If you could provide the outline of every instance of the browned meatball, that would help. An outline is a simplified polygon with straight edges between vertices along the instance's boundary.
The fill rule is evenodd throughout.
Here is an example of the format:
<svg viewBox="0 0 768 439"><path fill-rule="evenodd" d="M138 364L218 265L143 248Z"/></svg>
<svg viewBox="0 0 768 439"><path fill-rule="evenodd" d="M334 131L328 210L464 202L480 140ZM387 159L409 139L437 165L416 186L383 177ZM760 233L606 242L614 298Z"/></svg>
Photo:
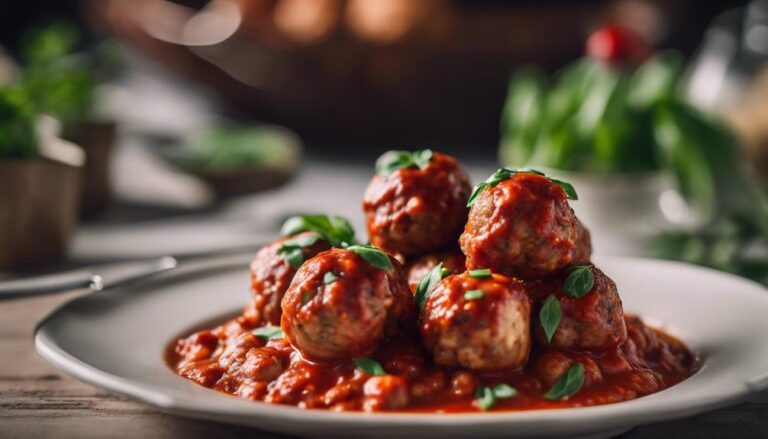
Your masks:
<svg viewBox="0 0 768 439"><path fill-rule="evenodd" d="M588 229L577 219L578 236L572 262L573 265L587 265L591 260L592 252L591 235Z"/></svg>
<svg viewBox="0 0 768 439"><path fill-rule="evenodd" d="M260 249L250 267L251 281L251 287L253 298L250 304L246 308L244 313L245 317L253 326L274 325L280 325L281 310L280 303L292 280L297 270L285 257L280 250L284 243L289 240L298 239L312 235L315 232L303 232L292 237L282 238ZM330 248L329 243L319 238L315 243L301 250L304 261Z"/></svg>
<svg viewBox="0 0 768 439"><path fill-rule="evenodd" d="M486 188L475 201L470 212L468 222L460 239L461 248L467 258L467 269L489 268L497 272L526 279L540 278L572 262L578 236L577 220L568 204L564 190L544 176L531 173L518 173L492 187Z"/></svg>
<svg viewBox="0 0 768 439"><path fill-rule="evenodd" d="M434 253L423 256L406 265L406 270L408 282L411 289L414 293L418 285L422 278L426 274L439 263L443 262L443 267L453 274L461 273L465 271L465 257L458 248L450 250Z"/></svg>
<svg viewBox="0 0 768 439"><path fill-rule="evenodd" d="M352 251L335 248L319 254L303 264L298 271L282 301L281 327L293 346L306 357L317 360L342 360L369 355L376 349L383 338L394 333L401 326L410 324L413 320L414 304L401 265L391 256L392 269L388 270L377 268Z"/></svg>
<svg viewBox="0 0 768 439"><path fill-rule="evenodd" d="M530 325L530 315L531 307L523 285L520 281L500 275L493 275L480 279L472 277L467 273L457 275L451 275L442 280L427 300L421 312L421 330L422 337L436 364L444 366L459 366L476 370L485 370L518 368L526 363L531 348Z"/></svg>
<svg viewBox="0 0 768 439"><path fill-rule="evenodd" d="M398 169L387 175L375 175L365 191L363 206L367 219L368 232L372 244L392 254L408 257L437 251L456 241L466 220L468 211L466 204L471 188L468 176L453 157L435 152L426 168L414 166Z"/></svg>
<svg viewBox="0 0 768 439"><path fill-rule="evenodd" d="M571 297L565 294L564 285L568 272L560 273L552 279L541 282L535 288L537 297L543 299L553 294L561 304L561 318L558 326L552 337L551 343L548 343L537 317L536 328L537 343L556 349L583 351L596 351L612 349L622 344L627 339L627 334L622 305L615 283L596 267L590 267L594 277L594 285L587 294L579 298Z"/></svg>

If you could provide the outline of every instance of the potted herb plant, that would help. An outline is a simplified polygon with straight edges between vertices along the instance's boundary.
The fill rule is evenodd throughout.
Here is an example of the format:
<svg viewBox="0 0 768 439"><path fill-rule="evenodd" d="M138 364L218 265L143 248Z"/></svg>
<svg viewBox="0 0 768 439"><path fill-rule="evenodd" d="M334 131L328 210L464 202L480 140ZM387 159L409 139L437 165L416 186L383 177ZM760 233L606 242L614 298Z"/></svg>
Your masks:
<svg viewBox="0 0 768 439"><path fill-rule="evenodd" d="M99 69L89 57L74 52L79 36L74 27L62 22L57 22L30 32L23 37L22 50L24 65L21 82L37 112L52 116L61 123L61 137L81 146L85 151L87 159L83 169L81 209L85 217L102 211L109 199L109 184L110 162L117 134L117 127L114 121L97 116L94 111L94 72Z"/></svg>
<svg viewBox="0 0 768 439"><path fill-rule="evenodd" d="M52 263L60 259L65 255L70 236L77 217L80 187L79 188L82 159L82 151L72 145L59 143L61 141L39 132L33 108L24 92L17 88L0 88L0 270L11 270L35 267Z"/></svg>
<svg viewBox="0 0 768 439"><path fill-rule="evenodd" d="M531 71L520 72L512 77L503 114L500 154L503 164L518 167L543 167L555 175L559 174L578 187L580 199L573 208L594 229L596 249L603 252L647 253L653 237L673 226L682 228L688 233L696 233L728 218L737 217L763 236L768 238L768 205L763 195L745 178L738 145L721 124L688 105L679 94L682 64L680 57L674 53L652 54L641 39L626 29L607 27L592 34L587 44L588 56L566 67L551 84L542 74Z"/></svg>

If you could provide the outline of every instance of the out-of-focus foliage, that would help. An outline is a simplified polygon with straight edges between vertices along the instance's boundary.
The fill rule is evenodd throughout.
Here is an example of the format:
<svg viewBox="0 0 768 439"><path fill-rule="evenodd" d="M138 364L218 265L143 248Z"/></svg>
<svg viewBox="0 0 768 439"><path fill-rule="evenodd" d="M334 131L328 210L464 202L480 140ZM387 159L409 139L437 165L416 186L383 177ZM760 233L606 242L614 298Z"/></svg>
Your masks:
<svg viewBox="0 0 768 439"><path fill-rule="evenodd" d="M17 88L0 88L0 159L23 159L35 157L38 153L38 138L34 111L23 91Z"/></svg>
<svg viewBox="0 0 768 439"><path fill-rule="evenodd" d="M41 113L49 114L65 122L83 119L88 116L93 105L93 92L94 86L91 71L92 65L84 55L74 53L80 35L72 25L57 21L43 28L30 31L22 37L22 55L24 66L21 85L30 98L36 110Z"/></svg>
<svg viewBox="0 0 768 439"><path fill-rule="evenodd" d="M239 169L261 167L281 167L291 160L292 151L283 134L269 128L248 128L220 127L206 132L191 144L188 154L182 158L183 165L196 170L205 171L235 170Z"/></svg>
<svg viewBox="0 0 768 439"><path fill-rule="evenodd" d="M723 125L686 104L678 94L682 62L675 53L657 54L635 68L623 69L587 57L566 67L551 84L544 75L528 70L514 75L510 83L501 123L501 160L505 166L540 166L570 171L609 173L667 170L675 176L681 193L696 213L704 219L705 226L698 229L663 234L653 247L659 256L685 260L733 272L767 282L768 258L752 258L755 247L765 250L768 239L768 198L745 176L739 144Z"/></svg>

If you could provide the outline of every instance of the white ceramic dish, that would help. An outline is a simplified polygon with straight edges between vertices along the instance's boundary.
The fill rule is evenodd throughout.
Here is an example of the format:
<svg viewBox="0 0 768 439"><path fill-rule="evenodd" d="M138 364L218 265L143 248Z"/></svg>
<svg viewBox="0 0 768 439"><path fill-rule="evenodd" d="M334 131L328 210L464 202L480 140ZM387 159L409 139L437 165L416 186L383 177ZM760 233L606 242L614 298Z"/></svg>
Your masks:
<svg viewBox="0 0 768 439"><path fill-rule="evenodd" d="M348 413L309 410L251 402L200 387L174 374L163 362L163 350L172 339L202 325L239 313L248 298L248 274L244 267L194 272L176 272L145 284L87 295L62 306L39 325L35 339L38 352L61 370L81 380L116 393L122 394L175 414L253 426L265 430L311 437L491 437L495 436L536 438L553 437L604 437L620 433L637 425L682 417L731 404L754 392L768 387L768 344L764 341L768 331L768 291L759 285L728 275L683 264L649 260L611 257L595 259L598 265L617 282L627 310L681 338L704 359L703 367L694 376L674 387L649 396L616 404L574 409L466 414Z"/></svg>

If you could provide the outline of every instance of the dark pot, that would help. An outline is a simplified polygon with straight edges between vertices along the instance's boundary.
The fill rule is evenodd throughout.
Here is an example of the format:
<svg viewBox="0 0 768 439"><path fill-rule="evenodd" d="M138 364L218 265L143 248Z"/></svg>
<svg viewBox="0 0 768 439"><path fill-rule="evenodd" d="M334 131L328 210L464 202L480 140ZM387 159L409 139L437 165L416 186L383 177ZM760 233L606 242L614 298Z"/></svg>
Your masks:
<svg viewBox="0 0 768 439"><path fill-rule="evenodd" d="M104 210L110 199L110 178L111 160L117 135L117 127L115 122L107 121L81 121L67 124L61 137L78 145L85 151L86 161L83 169L81 207L81 215L85 217L92 216Z"/></svg>

